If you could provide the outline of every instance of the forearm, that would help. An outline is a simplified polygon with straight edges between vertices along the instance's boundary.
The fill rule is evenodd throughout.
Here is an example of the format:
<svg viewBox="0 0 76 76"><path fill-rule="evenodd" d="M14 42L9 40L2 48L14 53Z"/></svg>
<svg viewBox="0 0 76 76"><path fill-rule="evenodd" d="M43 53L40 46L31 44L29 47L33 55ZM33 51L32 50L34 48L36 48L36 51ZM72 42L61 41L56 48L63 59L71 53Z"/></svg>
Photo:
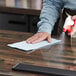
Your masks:
<svg viewBox="0 0 76 76"><path fill-rule="evenodd" d="M51 32L56 21L57 21L57 17L58 18L60 13L63 6L63 4L61 0L43 0L43 7L41 11L40 18L40 20L37 25L38 25L38 29L39 28L38 32L49 32L47 33L51 34Z"/></svg>

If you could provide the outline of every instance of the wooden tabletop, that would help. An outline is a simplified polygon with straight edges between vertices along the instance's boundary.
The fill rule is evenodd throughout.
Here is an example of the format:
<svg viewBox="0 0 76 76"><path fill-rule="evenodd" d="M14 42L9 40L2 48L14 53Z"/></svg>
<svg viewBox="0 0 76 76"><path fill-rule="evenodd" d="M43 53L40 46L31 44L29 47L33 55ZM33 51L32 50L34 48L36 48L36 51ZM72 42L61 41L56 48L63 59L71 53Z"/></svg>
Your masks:
<svg viewBox="0 0 76 76"><path fill-rule="evenodd" d="M22 32L18 32L10 31L0 30L0 76L47 76L49 75L40 74L36 73L38 74L26 72L25 73L23 72L12 71L12 67L16 64L18 63L22 63L33 64L36 60L36 58L34 58L34 53L32 54L31 52L30 54L16 49L9 48L7 45L7 44L19 41L25 40L33 34L31 34ZM30 62L32 63L29 63Z"/></svg>
<svg viewBox="0 0 76 76"><path fill-rule="evenodd" d="M3 12L11 13L24 14L38 15L40 14L41 6L41 0L0 0L0 12L4 13Z"/></svg>
<svg viewBox="0 0 76 76"><path fill-rule="evenodd" d="M24 72L12 71L12 67L18 63L24 63L37 66L45 67L54 68L68 70L72 71L76 71L76 40L75 38L71 39L68 37L66 37L63 33L62 35L57 37L56 35L56 39L61 39L61 42L58 44L54 44L56 45L46 47L39 49L29 52L25 52L20 50L11 48L7 46L7 44L16 42L25 40L29 37L33 35L33 34L21 32L11 31L0 30L0 76L2 75L3 76L49 76L47 75L27 72ZM55 37L54 35L53 37Z"/></svg>

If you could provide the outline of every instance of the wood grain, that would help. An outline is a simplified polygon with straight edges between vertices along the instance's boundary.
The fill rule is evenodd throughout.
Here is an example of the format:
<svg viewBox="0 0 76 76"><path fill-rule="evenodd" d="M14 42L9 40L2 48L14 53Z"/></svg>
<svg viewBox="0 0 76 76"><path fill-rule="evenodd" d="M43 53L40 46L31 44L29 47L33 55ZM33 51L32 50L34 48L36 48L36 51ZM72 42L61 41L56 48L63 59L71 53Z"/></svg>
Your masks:
<svg viewBox="0 0 76 76"><path fill-rule="evenodd" d="M0 30L0 72L2 73L6 73L14 76L18 75L18 73L16 73L11 70L14 65L18 63L22 63L34 65L39 66L46 67L55 68L69 70L76 71L76 39L71 39L67 37L63 34L63 36L58 37L56 36L57 39L61 39L62 40L61 43L53 45L53 46L46 47L35 50L36 51L25 52L21 50L11 48L7 46L7 44L16 42L20 41L25 40L29 37L33 35L34 34L29 33L31 34L22 32L10 31ZM24 73L20 72L19 71L19 76L26 76L24 75L29 76L49 76L47 75L38 74ZM54 35L53 37L55 37Z"/></svg>

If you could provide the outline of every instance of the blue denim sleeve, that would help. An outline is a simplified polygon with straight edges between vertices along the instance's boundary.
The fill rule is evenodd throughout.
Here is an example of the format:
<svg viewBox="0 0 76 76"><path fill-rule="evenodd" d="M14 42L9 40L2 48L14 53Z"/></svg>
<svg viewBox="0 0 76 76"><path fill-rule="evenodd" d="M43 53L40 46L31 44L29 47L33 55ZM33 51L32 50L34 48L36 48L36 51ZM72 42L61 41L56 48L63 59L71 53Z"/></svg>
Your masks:
<svg viewBox="0 0 76 76"><path fill-rule="evenodd" d="M43 0L43 7L41 11L40 18L40 20L37 25L38 27L38 32L48 32L50 35L51 33L55 23L56 22L58 17L59 17L59 12L60 14L62 7L63 9L63 0Z"/></svg>

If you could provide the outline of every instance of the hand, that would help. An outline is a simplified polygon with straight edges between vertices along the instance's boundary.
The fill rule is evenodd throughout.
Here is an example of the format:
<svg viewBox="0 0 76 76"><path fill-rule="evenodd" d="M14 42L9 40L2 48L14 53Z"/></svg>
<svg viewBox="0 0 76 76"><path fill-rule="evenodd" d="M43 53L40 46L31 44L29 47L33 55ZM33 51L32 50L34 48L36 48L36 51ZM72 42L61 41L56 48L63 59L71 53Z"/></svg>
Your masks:
<svg viewBox="0 0 76 76"><path fill-rule="evenodd" d="M75 26L73 27L71 32L70 35L73 35L76 31L76 16L75 14L72 18L72 20L75 20Z"/></svg>
<svg viewBox="0 0 76 76"><path fill-rule="evenodd" d="M46 39L49 43L51 41L51 37L49 33L45 32L40 32L36 34L26 40L27 43L33 43L31 44L36 43L37 43Z"/></svg>

